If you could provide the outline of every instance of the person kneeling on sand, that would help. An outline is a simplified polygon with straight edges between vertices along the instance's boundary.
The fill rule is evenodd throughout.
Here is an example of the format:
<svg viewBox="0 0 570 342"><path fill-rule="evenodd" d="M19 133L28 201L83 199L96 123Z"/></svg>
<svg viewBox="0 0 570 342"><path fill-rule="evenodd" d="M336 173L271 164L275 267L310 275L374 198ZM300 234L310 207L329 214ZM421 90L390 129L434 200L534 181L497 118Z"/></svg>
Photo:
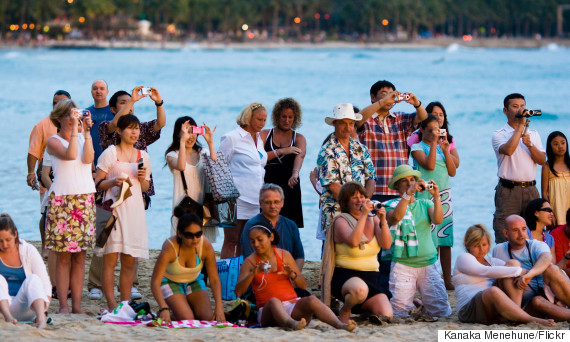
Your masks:
<svg viewBox="0 0 570 342"><path fill-rule="evenodd" d="M443 219L443 211L437 184L432 181L428 183L420 179L421 173L408 165L400 165L394 170L392 179L389 184L390 188L398 191L401 197L385 202L387 213L387 222L392 226L391 230L393 234L393 260L389 283L390 292L394 295L391 300L395 316L407 317L415 305L414 296L417 288L420 292L425 310L428 315L439 317L447 317L452 313L444 283L436 267L437 253L431 234L431 224L440 224ZM418 192L428 191L432 196L433 200L423 199L417 199L413 196Z"/></svg>
<svg viewBox="0 0 570 342"><path fill-rule="evenodd" d="M242 264L239 277L234 292L239 296L245 292L251 284L256 298L256 304L258 308L258 322L264 327L276 326L300 330L308 324L314 315L320 320L336 328L351 331L356 328L356 323L350 320L346 323L341 322L327 306L314 296L298 298L292 284L299 288L306 288L306 280L299 269L290 253L286 251L272 246L278 243L279 237L275 230L262 225L254 225L249 231L250 242L255 252L246 258Z"/></svg>
<svg viewBox="0 0 570 342"><path fill-rule="evenodd" d="M14 223L8 214L0 214L0 310L6 322L16 323L20 321L30 321L35 320L39 328L46 328L46 314L51 298L51 283L41 256L35 247L18 238L18 233Z"/></svg>
<svg viewBox="0 0 570 342"><path fill-rule="evenodd" d="M386 218L385 208L376 209L377 214L371 213L374 204L366 197L366 189L358 182L348 182L341 187L338 198L341 211L333 220L331 228L327 233L322 265L322 277L323 299L325 304L329 304L331 295L344 302L339 316L342 321L348 321L352 312L365 312L371 315L367 318L374 323L380 323L385 320L390 321L393 316L393 311L390 303L388 287L380 284L379 262L377 256L381 248L388 249L392 246L392 239Z"/></svg>
<svg viewBox="0 0 570 342"><path fill-rule="evenodd" d="M172 236L164 242L161 252L155 265L151 279L151 290L159 306L158 315L167 324L171 323L170 309L176 320L214 320L220 322L225 322L221 292L221 283L218 275L214 250L211 244L203 234L202 221L196 214L184 214L178 219L176 236ZM213 313L204 280L204 276L201 272L205 266L215 301L215 310Z"/></svg>

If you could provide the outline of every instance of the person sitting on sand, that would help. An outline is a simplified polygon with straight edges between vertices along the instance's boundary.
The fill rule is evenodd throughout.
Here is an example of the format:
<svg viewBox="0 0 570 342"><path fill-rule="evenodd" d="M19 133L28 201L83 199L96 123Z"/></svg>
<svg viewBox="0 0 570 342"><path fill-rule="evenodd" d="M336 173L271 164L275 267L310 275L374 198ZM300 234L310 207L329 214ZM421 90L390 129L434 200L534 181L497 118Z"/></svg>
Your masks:
<svg viewBox="0 0 570 342"><path fill-rule="evenodd" d="M284 327L299 330L305 327L310 321L314 314L319 320L336 328L351 331L356 328L356 323L351 320L345 323L341 322L327 306L314 296L298 298L296 293L291 283L293 282L296 287L306 289L306 280L299 269L290 253L284 250L272 246L278 243L279 237L275 230L262 225L254 225L249 231L250 242L255 251L245 259L241 267L240 274L235 289L236 296L240 296L252 285L258 309L258 322L264 327Z"/></svg>
<svg viewBox="0 0 570 342"><path fill-rule="evenodd" d="M543 319L531 316L520 307L523 290L514 286L513 278L527 272L520 267L520 263L515 260L505 261L488 256L490 248L491 235L483 225L478 224L468 228L464 238L464 245L467 252L457 256L453 277L457 301L456 305L459 321L467 323L473 323L492 324L504 320L523 323L534 322L547 326L553 326L553 319Z"/></svg>
<svg viewBox="0 0 570 342"><path fill-rule="evenodd" d="M220 322L225 322L221 292L221 284L217 269L214 249L208 240L203 234L202 221L196 214L184 214L178 219L176 236L169 237L164 243L154 268L151 279L151 290L159 306L158 315L167 324L171 322L170 309L176 320L214 320ZM200 272L205 266L215 301L215 310L213 313L204 279L204 275Z"/></svg>
<svg viewBox="0 0 570 342"><path fill-rule="evenodd" d="M438 186L435 182L427 183L420 178L421 173L408 165L400 165L394 170L392 178L388 186L399 192L401 197L384 202L387 208L387 221L392 226L391 230L393 234L393 260L389 283L390 291L393 296L391 300L395 315L401 317L407 317L418 301L413 301L417 289L420 293L428 316L447 317L452 313L444 283L437 269L437 253L431 234L431 227L432 223L436 225L441 223L443 219L443 213ZM433 200L423 199L417 199L413 196L418 192L428 191L432 196Z"/></svg>
<svg viewBox="0 0 570 342"><path fill-rule="evenodd" d="M35 247L18 238L18 231L11 217L7 214L0 214L0 310L6 322L10 322L15 324L19 321L36 321L38 328L46 328L46 314L51 298L51 283L41 256Z"/></svg>
<svg viewBox="0 0 570 342"><path fill-rule="evenodd" d="M390 303L388 287L382 287L380 283L379 262L377 256L381 248L388 249L392 246L392 238L386 218L385 208L378 209L376 215L370 214L373 207L372 202L366 198L366 189L358 182L348 182L341 187L339 194L339 201L341 213L334 218L331 231L327 233L322 265L322 279L323 297L325 304L329 304L331 292L338 299L345 303L340 312L340 319L346 322L350 317L351 311L362 311L372 314L368 320L378 323L384 319L391 320L394 314Z"/></svg>
<svg viewBox="0 0 570 342"><path fill-rule="evenodd" d="M555 321L570 321L570 310L550 302L554 299L550 295L555 296L562 304L570 305L570 279L556 265L552 264L552 254L547 244L541 241L527 239L527 229L525 220L520 215L509 215L505 221L506 225L503 232L508 241L496 245L493 250L493 257L506 261L512 259L516 259L527 272L515 278L515 286L523 290L522 305L525 310L534 315L539 315L554 318Z"/></svg>

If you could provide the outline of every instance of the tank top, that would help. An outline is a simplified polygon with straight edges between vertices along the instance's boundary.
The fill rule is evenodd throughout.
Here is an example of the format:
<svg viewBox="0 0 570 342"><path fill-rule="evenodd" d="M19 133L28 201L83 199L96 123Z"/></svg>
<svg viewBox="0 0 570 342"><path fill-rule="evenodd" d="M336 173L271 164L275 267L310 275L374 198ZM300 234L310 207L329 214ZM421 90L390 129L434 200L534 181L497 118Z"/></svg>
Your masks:
<svg viewBox="0 0 570 342"><path fill-rule="evenodd" d="M198 253L196 255L197 263L196 267L190 268L181 266L179 261L180 247L176 248L171 239L167 239L177 254L176 260L168 264L166 268L165 275L166 278L174 282L181 283L190 283L196 280L200 274L203 267L203 264L201 260L201 256L203 243L203 237L201 237Z"/></svg>
<svg viewBox="0 0 570 342"><path fill-rule="evenodd" d="M255 275L252 281L252 286L256 301L257 308L262 308L270 299L275 297L281 301L288 301L297 298L297 295L288 276L284 274L279 274L279 272L283 272L283 261L276 251L275 247L272 248L275 254L277 263L277 271L266 274L263 271ZM254 267L260 260L259 256L256 255L256 260L255 264L250 261L249 258L247 259Z"/></svg>
<svg viewBox="0 0 570 342"><path fill-rule="evenodd" d="M72 160L66 160L60 159L54 155L50 155L54 174L54 179L50 190L55 196L68 195L88 194L96 192L91 170L91 163L85 165L82 160L83 154L83 148L85 141L83 134L78 134L77 143L78 153L76 159ZM59 140L64 147L68 149L69 142L57 134L52 136Z"/></svg>
<svg viewBox="0 0 570 342"><path fill-rule="evenodd" d="M379 264L377 256L380 251L380 247L374 233L372 239L368 242L362 243L356 247L351 247L345 243L335 243L335 266L360 271L379 271ZM354 229L358 221L353 216L348 213L343 213L338 215L335 221L338 217L342 217L346 219L352 229Z"/></svg>
<svg viewBox="0 0 570 342"><path fill-rule="evenodd" d="M287 154L289 155L280 156L279 158L275 158L267 162L266 167L267 171L267 166L276 165L281 165L285 167L279 169L286 170L285 175L287 180L290 178L291 172L295 158L296 158L296 154ZM271 129L266 139L266 144L265 142L264 148L266 152L272 152L282 147L273 144L273 138L274 128ZM296 133L297 132L293 131L293 136L290 145L285 147L291 147L295 146L296 137Z"/></svg>

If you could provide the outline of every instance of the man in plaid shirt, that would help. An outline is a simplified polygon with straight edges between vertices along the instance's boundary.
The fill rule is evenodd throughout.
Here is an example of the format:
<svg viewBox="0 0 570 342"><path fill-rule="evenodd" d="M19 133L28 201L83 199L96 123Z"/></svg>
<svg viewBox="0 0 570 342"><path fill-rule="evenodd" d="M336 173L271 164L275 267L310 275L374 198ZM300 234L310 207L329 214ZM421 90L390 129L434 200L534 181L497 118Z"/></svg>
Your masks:
<svg viewBox="0 0 570 342"><path fill-rule="evenodd" d="M419 99L413 93L399 93L391 82L383 80L375 83L370 90L372 104L361 111L362 119L356 122L357 132L361 143L367 147L374 162L377 179L373 200L385 201L397 197L398 192L388 188L388 184L396 167L402 164L407 164L408 158L408 149L406 140L413 132L418 124L426 118L428 114ZM416 113L409 114L398 112L390 112L394 104L403 101L415 106Z"/></svg>

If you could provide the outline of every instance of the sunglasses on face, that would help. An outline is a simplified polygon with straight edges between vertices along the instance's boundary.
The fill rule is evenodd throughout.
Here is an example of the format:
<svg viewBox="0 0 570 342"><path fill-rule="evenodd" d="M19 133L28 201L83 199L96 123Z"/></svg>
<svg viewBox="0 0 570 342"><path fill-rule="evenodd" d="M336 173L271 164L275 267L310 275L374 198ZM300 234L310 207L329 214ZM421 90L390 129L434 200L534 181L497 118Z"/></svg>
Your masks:
<svg viewBox="0 0 570 342"><path fill-rule="evenodd" d="M195 233L189 232L183 232L182 234L184 238L189 239L195 238L199 238L203 235L203 231L199 231Z"/></svg>
<svg viewBox="0 0 570 342"><path fill-rule="evenodd" d="M543 208L536 210L538 211L542 211L550 213L551 213L554 211L550 208Z"/></svg>

